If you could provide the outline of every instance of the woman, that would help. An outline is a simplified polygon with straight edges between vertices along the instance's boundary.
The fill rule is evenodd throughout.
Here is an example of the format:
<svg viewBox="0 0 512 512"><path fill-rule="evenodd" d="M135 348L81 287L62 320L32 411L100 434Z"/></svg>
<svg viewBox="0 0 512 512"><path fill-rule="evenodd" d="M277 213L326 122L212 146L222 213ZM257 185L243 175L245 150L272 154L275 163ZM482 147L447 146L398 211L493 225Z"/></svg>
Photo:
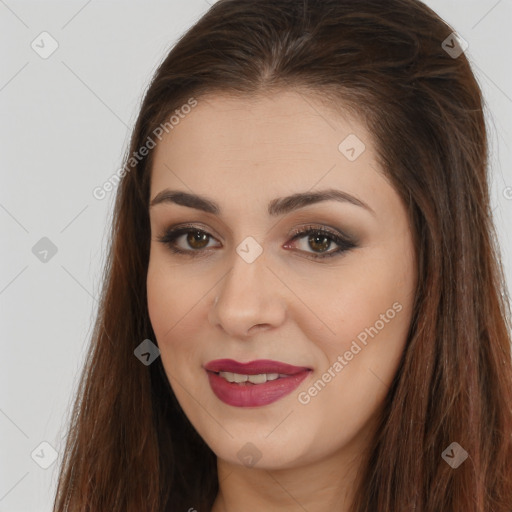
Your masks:
<svg viewBox="0 0 512 512"><path fill-rule="evenodd" d="M491 218L487 180L487 144L481 92L455 34L436 14L418 0L365 1L220 0L181 38L158 69L141 106L117 193L110 251L99 312L70 427L54 511L172 511L295 510L355 512L403 511L506 512L512 510L512 369L506 292Z"/></svg>

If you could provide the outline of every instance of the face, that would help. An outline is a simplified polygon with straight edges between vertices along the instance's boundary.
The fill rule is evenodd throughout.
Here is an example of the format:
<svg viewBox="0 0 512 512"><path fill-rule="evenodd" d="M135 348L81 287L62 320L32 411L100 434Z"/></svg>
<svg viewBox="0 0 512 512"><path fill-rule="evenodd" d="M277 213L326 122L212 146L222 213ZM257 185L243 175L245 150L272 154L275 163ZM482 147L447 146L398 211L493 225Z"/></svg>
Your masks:
<svg viewBox="0 0 512 512"><path fill-rule="evenodd" d="M415 260L412 235L404 205L379 168L372 136L357 119L336 113L301 94L284 91L270 97L243 100L225 96L204 97L155 147L150 196L151 247L147 281L149 314L169 382L183 410L201 436L221 460L238 465L254 460L260 468L288 468L360 450L377 417L404 350L416 284ZM208 364L225 358L243 364L233 367L226 363Z"/></svg>

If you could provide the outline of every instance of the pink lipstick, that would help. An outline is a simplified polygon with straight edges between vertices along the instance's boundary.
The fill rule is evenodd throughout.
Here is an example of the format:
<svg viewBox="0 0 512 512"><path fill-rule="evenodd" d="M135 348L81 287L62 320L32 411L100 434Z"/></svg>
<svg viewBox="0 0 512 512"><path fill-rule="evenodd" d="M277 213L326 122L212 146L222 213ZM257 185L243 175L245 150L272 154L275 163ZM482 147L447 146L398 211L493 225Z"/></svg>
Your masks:
<svg viewBox="0 0 512 512"><path fill-rule="evenodd" d="M300 367L272 360L257 360L246 363L242 363L229 359L212 360L204 365L212 390L217 397L226 404L238 407L257 407L272 403L289 394L298 387L301 382L307 377L312 370L306 367Z"/></svg>

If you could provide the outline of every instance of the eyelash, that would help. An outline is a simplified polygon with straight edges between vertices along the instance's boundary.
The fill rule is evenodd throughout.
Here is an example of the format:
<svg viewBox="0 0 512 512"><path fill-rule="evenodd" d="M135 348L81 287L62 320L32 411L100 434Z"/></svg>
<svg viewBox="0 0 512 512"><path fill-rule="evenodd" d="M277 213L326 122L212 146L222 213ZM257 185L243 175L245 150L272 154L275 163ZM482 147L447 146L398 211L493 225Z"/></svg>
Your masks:
<svg viewBox="0 0 512 512"><path fill-rule="evenodd" d="M292 237L290 241L294 241L308 235L316 235L324 236L338 245L338 249L329 252L319 253L306 253L313 259L321 260L342 254L356 247L356 243L338 233L312 225L301 228L297 228L291 232ZM193 232L198 232L213 238L209 233L192 225L181 226L168 229L163 236L158 237L157 241L167 245L173 253L193 257L200 257L209 249L188 250L178 249L175 244L178 237Z"/></svg>

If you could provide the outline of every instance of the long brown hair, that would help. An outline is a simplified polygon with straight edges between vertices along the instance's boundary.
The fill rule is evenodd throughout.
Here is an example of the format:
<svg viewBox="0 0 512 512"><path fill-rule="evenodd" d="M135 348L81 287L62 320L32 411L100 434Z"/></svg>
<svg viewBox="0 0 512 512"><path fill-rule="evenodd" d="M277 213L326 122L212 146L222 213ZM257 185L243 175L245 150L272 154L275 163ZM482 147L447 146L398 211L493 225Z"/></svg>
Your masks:
<svg viewBox="0 0 512 512"><path fill-rule="evenodd" d="M156 342L147 311L146 280L150 245L149 188L153 150L141 159L139 150L158 134L158 127L191 98L200 101L206 94L227 93L245 98L255 94L271 94L281 88L294 89L335 109L351 109L359 115L375 138L380 165L406 205L414 231L419 278L409 336L397 373L387 397L379 429L360 472L352 512L510 512L512 508L512 373L509 304L489 205L487 139L481 91L464 53L457 57L447 51L445 41L454 49L453 29L419 0L220 0L179 40L157 70L143 101L125 160L125 173L117 190L109 252L103 276L104 285L89 352L71 418L54 507L54 512L114 512L209 511L218 491L216 457L186 418L172 391L159 358L147 367L134 356L134 350L145 338ZM455 441L469 454L467 460L455 470L441 455Z"/></svg>

